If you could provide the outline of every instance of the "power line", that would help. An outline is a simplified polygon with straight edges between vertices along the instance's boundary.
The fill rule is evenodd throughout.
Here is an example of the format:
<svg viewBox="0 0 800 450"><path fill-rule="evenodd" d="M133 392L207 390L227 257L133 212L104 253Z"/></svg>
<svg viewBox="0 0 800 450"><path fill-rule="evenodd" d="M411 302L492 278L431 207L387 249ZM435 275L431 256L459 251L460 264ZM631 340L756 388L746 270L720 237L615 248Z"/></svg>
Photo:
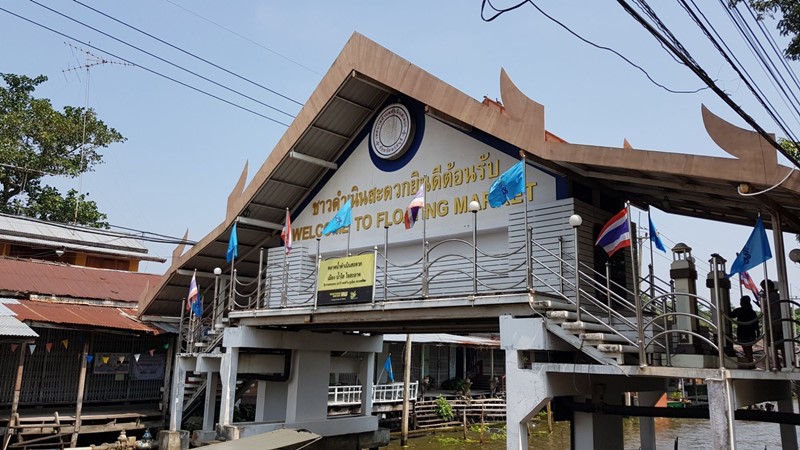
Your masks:
<svg viewBox="0 0 800 450"><path fill-rule="evenodd" d="M721 90L702 68L691 60L691 56L681 51L669 40L660 33L624 0L617 0L624 10L643 26L652 35L666 45L675 54L728 105L768 142L777 150L796 166L800 168L800 163L791 155L768 133L750 116L726 94Z"/></svg>
<svg viewBox="0 0 800 450"><path fill-rule="evenodd" d="M298 101L249 79L194 54L159 38L138 28L116 18L96 9L77 0L72 1L114 21L134 30L183 53L201 61L238 78L248 82L269 92L282 98L292 102L300 106L304 104Z"/></svg>
<svg viewBox="0 0 800 450"><path fill-rule="evenodd" d="M237 32L199 14L189 9L170 0L164 0L169 3L195 16L220 28L263 49L287 61L311 72L322 77L323 74L280 53L253 40Z"/></svg>
<svg viewBox="0 0 800 450"><path fill-rule="evenodd" d="M501 9L496 8L491 2L491 0L482 0L481 17L485 22L491 22L504 13L512 11L528 3L529 3L541 14L583 42L598 49L608 51L614 54L630 65L643 73L651 83L671 93L682 94L693 94L709 88L705 87L690 91L674 90L658 82L642 67L636 64L619 52L611 48L597 44L581 36L566 25L548 14L540 8L531 0L526 0L507 8ZM489 17L485 17L485 8L487 4L496 13Z"/></svg>
<svg viewBox="0 0 800 450"><path fill-rule="evenodd" d="M98 47L73 37L69 35L32 20L0 7L0 11L2 11L13 16L66 38L125 62L132 64L146 71L213 98L220 101L268 120L275 123L288 127L289 125L278 120L255 111L246 107L225 99L161 73L104 50Z"/></svg>
<svg viewBox="0 0 800 450"><path fill-rule="evenodd" d="M156 55L96 28L40 3L35 0L29 0L30 2L92 30L127 46L135 49L174 67L184 71L213 84L224 89L237 94L243 97L260 104L268 108L292 118L296 117L291 114L248 95L224 85L211 79Z"/></svg>

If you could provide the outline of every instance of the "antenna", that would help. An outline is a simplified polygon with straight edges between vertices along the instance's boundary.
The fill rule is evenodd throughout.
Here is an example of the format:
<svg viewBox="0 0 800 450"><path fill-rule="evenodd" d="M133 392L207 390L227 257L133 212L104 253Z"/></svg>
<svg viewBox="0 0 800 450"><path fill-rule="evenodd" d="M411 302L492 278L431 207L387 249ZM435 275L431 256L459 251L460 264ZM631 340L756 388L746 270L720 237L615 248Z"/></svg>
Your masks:
<svg viewBox="0 0 800 450"><path fill-rule="evenodd" d="M73 224L76 225L79 210L82 187L84 156L84 150L86 146L86 124L89 110L88 105L89 101L90 69L97 66L112 64L126 66L133 66L133 64L117 60L111 60L95 54L90 51L74 45L68 42L64 43L70 48L78 63L78 66L71 66L61 71L66 76L67 73L75 73L80 81L80 71L86 70L86 89L84 111L83 122L82 141L80 155L80 163L79 167L80 171L78 191L75 201L75 210ZM75 52L84 54L84 61L82 65Z"/></svg>

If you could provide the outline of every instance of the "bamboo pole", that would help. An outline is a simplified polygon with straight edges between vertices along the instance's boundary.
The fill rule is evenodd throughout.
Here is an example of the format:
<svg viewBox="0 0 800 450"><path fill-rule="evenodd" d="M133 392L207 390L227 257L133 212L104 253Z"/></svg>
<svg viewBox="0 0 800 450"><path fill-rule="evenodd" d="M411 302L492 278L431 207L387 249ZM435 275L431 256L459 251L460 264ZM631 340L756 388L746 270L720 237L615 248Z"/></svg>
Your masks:
<svg viewBox="0 0 800 450"><path fill-rule="evenodd" d="M81 418L84 396L87 367L87 357L89 349L89 339L83 341L84 343L81 358L81 364L78 383L76 408L75 415L75 421L70 442L70 448L75 448L77 444L77 439L80 431L81 423Z"/></svg>

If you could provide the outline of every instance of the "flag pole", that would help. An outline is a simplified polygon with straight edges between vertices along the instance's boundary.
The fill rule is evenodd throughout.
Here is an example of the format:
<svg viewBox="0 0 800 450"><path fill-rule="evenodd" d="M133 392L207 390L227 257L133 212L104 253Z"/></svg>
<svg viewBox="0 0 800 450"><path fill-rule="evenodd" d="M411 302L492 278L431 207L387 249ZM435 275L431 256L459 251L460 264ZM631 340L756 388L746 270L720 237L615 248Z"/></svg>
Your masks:
<svg viewBox="0 0 800 450"><path fill-rule="evenodd" d="M423 268L422 272L423 276L423 282L422 291L423 297L428 297L428 266L427 262L428 258L426 235L427 209L427 190L424 181L422 186L423 196L422 219L423 226L422 243L422 260Z"/></svg>
<svg viewBox="0 0 800 450"><path fill-rule="evenodd" d="M740 300L743 296L743 286L742 288L743 283L742 280L743 282L742 274L740 273L738 274L739 282L739 286L740 296ZM754 299L754 302L758 303L758 299ZM739 253L737 251L736 256L738 259Z"/></svg>
<svg viewBox="0 0 800 450"><path fill-rule="evenodd" d="M655 299L655 286L654 265L654 261L653 242L656 236L649 236L649 251L651 260L649 269L650 295L650 300ZM651 214L650 208L648 206L648 235L652 232L655 233L654 227L649 226L652 222L650 214Z"/></svg>
<svg viewBox="0 0 800 450"><path fill-rule="evenodd" d="M532 232L529 236L528 209L528 200L527 177L527 168L526 155L524 151L520 151L520 156L522 157L523 167L523 192L525 239L526 263L526 287L529 293L532 288L531 259L531 244Z"/></svg>
<svg viewBox="0 0 800 450"><path fill-rule="evenodd" d="M632 242L630 246L632 267L633 291L635 303L637 324L637 342L639 349L639 363L640 367L647 366L644 338L643 317L642 304L639 292L638 274L636 269L637 261L635 253L636 249ZM633 238L632 234L633 230L631 225L630 212L630 200L625 203L627 225L629 233L631 233L631 241Z"/></svg>

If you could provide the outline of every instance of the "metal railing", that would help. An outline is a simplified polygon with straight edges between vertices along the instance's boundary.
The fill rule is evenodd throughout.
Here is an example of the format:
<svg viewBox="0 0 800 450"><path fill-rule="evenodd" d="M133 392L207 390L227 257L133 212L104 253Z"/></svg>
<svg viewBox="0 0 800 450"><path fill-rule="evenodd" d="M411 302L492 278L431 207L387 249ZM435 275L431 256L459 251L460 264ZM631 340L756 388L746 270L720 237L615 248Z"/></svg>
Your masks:
<svg viewBox="0 0 800 450"><path fill-rule="evenodd" d="M360 404L363 390L361 385L345 385L341 386L329 386L328 401L328 406L339 406ZM393 383L373 385L373 391L372 399L374 404L399 403L403 401L404 382L395 382ZM409 399L413 400L417 398L419 381L409 383Z"/></svg>

